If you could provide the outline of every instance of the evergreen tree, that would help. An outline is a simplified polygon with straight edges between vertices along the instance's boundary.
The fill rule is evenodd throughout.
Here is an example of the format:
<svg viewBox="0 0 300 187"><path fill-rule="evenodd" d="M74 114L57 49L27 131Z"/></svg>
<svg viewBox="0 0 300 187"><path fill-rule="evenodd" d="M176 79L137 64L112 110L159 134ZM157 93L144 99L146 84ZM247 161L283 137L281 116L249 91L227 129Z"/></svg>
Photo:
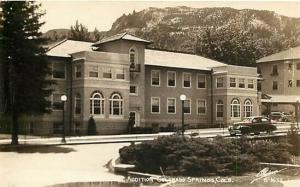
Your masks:
<svg viewBox="0 0 300 187"><path fill-rule="evenodd" d="M49 111L50 102L45 99L50 96L51 92L49 88L52 82L50 80L46 80L46 76L50 73L48 63L46 60L44 55L45 51L42 47L43 39L41 39L42 33L38 30L44 23L38 20L45 14L39 10L41 5L34 2L26 1L15 2L11 1L2 1L3 17L3 53L1 61L2 61L4 85L4 101L6 104L5 113L11 117L12 125L12 144L18 144L18 123L20 116L25 115L42 114Z"/></svg>
<svg viewBox="0 0 300 187"><path fill-rule="evenodd" d="M89 42L91 41L90 34L88 31L88 29L83 24L79 24L78 20L77 20L74 26L71 26L70 34L69 38L73 40L80 41L85 41Z"/></svg>

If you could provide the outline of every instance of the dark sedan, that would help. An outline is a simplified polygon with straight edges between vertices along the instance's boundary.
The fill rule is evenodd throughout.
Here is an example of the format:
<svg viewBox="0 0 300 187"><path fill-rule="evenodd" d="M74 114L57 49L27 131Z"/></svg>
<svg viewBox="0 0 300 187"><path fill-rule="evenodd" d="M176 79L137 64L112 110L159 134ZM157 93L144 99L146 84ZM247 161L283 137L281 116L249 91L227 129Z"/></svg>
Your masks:
<svg viewBox="0 0 300 187"><path fill-rule="evenodd" d="M276 130L277 128L276 126L272 124L271 119L261 116L257 116L253 117L248 117L244 119L244 120L240 122L234 123L234 125L229 127L228 129L230 133L231 136L236 135L241 134L241 135L254 133L255 134L260 134L260 132L265 132L270 133Z"/></svg>

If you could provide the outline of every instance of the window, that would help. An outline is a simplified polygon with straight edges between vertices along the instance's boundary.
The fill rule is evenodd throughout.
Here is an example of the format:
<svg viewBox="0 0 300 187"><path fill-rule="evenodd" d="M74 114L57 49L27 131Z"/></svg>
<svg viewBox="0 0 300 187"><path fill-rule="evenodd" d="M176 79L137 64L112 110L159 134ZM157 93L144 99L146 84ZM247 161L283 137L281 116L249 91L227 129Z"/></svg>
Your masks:
<svg viewBox="0 0 300 187"><path fill-rule="evenodd" d="M300 63L297 63L296 67L298 71L299 69L300 71Z"/></svg>
<svg viewBox="0 0 300 187"><path fill-rule="evenodd" d="M98 66L88 66L89 77L98 78Z"/></svg>
<svg viewBox="0 0 300 187"><path fill-rule="evenodd" d="M112 72L111 68L103 68L103 78L107 79L111 79L112 77Z"/></svg>
<svg viewBox="0 0 300 187"><path fill-rule="evenodd" d="M207 76L203 75L198 74L197 77L197 88L206 88L206 77Z"/></svg>
<svg viewBox="0 0 300 187"><path fill-rule="evenodd" d="M249 117L252 116L253 110L253 105L251 100L250 99L246 99L248 100L245 100L244 107L244 113L245 117Z"/></svg>
<svg viewBox="0 0 300 187"><path fill-rule="evenodd" d="M183 73L183 87L186 88L191 88L191 74L189 73Z"/></svg>
<svg viewBox="0 0 300 187"><path fill-rule="evenodd" d="M156 97L152 97L154 98L151 98L151 113L160 113L160 98Z"/></svg>
<svg viewBox="0 0 300 187"><path fill-rule="evenodd" d="M293 83L292 80L288 80L288 87L292 87Z"/></svg>
<svg viewBox="0 0 300 187"><path fill-rule="evenodd" d="M216 113L217 116L215 117L219 118L223 118L223 109L224 111L223 106L223 101L221 100L219 100L216 105L217 115Z"/></svg>
<svg viewBox="0 0 300 187"><path fill-rule="evenodd" d="M273 90L278 90L278 82L277 81L273 81Z"/></svg>
<svg viewBox="0 0 300 187"><path fill-rule="evenodd" d="M262 71L260 67L257 67L257 72L258 74L262 74Z"/></svg>
<svg viewBox="0 0 300 187"><path fill-rule="evenodd" d="M137 88L137 86L135 85L130 85L130 93L129 91L130 95L138 95Z"/></svg>
<svg viewBox="0 0 300 187"><path fill-rule="evenodd" d="M151 85L154 86L160 86L160 71L156 70L152 70L151 73Z"/></svg>
<svg viewBox="0 0 300 187"><path fill-rule="evenodd" d="M254 87L254 80L252 79L248 79L248 87L249 89L253 89Z"/></svg>
<svg viewBox="0 0 300 187"><path fill-rule="evenodd" d="M116 79L123 80L125 80L125 74L124 69L117 69L116 72Z"/></svg>
<svg viewBox="0 0 300 187"><path fill-rule="evenodd" d="M176 87L176 72L172 72L168 71L167 73L168 87Z"/></svg>
<svg viewBox="0 0 300 187"><path fill-rule="evenodd" d="M245 79L239 79L239 88L245 88Z"/></svg>
<svg viewBox="0 0 300 187"><path fill-rule="evenodd" d="M205 114L206 112L206 101L204 100L197 100L197 114Z"/></svg>
<svg viewBox="0 0 300 187"><path fill-rule="evenodd" d="M120 94L116 93L114 93L110 98L110 115L115 116L119 116L123 115L123 99Z"/></svg>
<svg viewBox="0 0 300 187"><path fill-rule="evenodd" d="M75 68L75 78L81 78L82 74L81 65L76 65Z"/></svg>
<svg viewBox="0 0 300 187"><path fill-rule="evenodd" d="M191 100L186 100L184 101L184 105L183 109L185 114L191 114Z"/></svg>
<svg viewBox="0 0 300 187"><path fill-rule="evenodd" d="M278 66L277 65L273 65L273 67L271 75L272 76L278 75Z"/></svg>
<svg viewBox="0 0 300 187"><path fill-rule="evenodd" d="M53 78L60 79L65 79L65 64L63 63L53 63L52 66L52 74Z"/></svg>
<svg viewBox="0 0 300 187"><path fill-rule="evenodd" d="M170 114L175 114L176 112L176 99L174 98L168 98L167 101L167 105L168 109L167 107L167 113Z"/></svg>
<svg viewBox="0 0 300 187"><path fill-rule="evenodd" d="M77 94L75 97L75 105L74 103L75 109L75 114L80 114L81 112L81 98L80 94Z"/></svg>
<svg viewBox="0 0 300 187"><path fill-rule="evenodd" d="M64 107L62 100L61 102L61 96L64 94L59 94L56 93L52 94L52 109L55 110L63 110L63 106Z"/></svg>
<svg viewBox="0 0 300 187"><path fill-rule="evenodd" d="M53 122L53 134L61 134L62 133L63 123L61 122Z"/></svg>
<svg viewBox="0 0 300 187"><path fill-rule="evenodd" d="M236 78L230 78L230 87L236 87Z"/></svg>
<svg viewBox="0 0 300 187"><path fill-rule="evenodd" d="M104 115L104 98L102 94L98 91L94 92L91 96L90 101L90 114L95 115Z"/></svg>
<svg viewBox="0 0 300 187"><path fill-rule="evenodd" d="M288 70L291 71L293 70L293 64L290 62L288 62Z"/></svg>
<svg viewBox="0 0 300 187"><path fill-rule="evenodd" d="M135 64L136 63L135 56L135 50L134 49L130 49L129 54L129 58L130 64Z"/></svg>
<svg viewBox="0 0 300 187"><path fill-rule="evenodd" d="M224 86L224 78L222 77L218 77L216 80L217 85L216 83L217 88L223 88Z"/></svg>
<svg viewBox="0 0 300 187"><path fill-rule="evenodd" d="M235 99L233 99L231 103L231 117L234 118L240 118L240 104L239 100Z"/></svg>
<svg viewBox="0 0 300 187"><path fill-rule="evenodd" d="M300 80L297 80L296 82L296 86L299 87L300 87Z"/></svg>

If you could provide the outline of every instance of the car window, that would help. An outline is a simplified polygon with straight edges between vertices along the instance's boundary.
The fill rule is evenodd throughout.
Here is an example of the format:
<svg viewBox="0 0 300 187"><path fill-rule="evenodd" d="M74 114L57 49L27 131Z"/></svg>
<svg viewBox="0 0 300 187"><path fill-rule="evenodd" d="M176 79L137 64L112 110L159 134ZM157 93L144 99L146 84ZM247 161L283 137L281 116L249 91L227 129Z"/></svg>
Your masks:
<svg viewBox="0 0 300 187"><path fill-rule="evenodd" d="M266 122L270 121L266 118L262 118L262 120L261 118L262 122Z"/></svg>

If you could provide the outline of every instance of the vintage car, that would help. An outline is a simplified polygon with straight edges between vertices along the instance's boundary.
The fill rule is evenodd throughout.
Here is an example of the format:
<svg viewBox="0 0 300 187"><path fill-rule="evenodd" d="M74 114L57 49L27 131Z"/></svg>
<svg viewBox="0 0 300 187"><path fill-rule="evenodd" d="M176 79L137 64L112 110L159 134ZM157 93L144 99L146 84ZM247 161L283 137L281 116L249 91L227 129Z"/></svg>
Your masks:
<svg viewBox="0 0 300 187"><path fill-rule="evenodd" d="M236 135L254 134L260 134L261 132L265 132L270 133L276 130L277 128L274 124L273 126L271 119L266 117L260 116L255 116L253 117L248 117L243 120L243 121L235 123L231 126L230 125L228 129L229 131L232 136Z"/></svg>
<svg viewBox="0 0 300 187"><path fill-rule="evenodd" d="M288 122L293 121L293 116L291 114L284 112L271 112L271 113L268 117L272 120L277 121Z"/></svg>

